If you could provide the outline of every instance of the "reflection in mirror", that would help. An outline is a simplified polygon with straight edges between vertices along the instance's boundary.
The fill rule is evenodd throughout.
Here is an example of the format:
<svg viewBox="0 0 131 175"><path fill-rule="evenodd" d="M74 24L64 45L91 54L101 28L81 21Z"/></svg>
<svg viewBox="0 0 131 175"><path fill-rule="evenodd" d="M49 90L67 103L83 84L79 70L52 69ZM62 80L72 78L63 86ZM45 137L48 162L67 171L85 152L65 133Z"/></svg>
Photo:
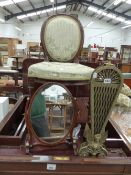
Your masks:
<svg viewBox="0 0 131 175"><path fill-rule="evenodd" d="M58 85L51 85L47 87L43 86L42 86L35 96L33 102L31 106L31 112L30 116L31 122L33 129L39 138L43 139L48 142L53 142L57 141L61 139L66 135L70 128L72 120L73 114L73 107L72 100L70 95L62 86Z"/></svg>

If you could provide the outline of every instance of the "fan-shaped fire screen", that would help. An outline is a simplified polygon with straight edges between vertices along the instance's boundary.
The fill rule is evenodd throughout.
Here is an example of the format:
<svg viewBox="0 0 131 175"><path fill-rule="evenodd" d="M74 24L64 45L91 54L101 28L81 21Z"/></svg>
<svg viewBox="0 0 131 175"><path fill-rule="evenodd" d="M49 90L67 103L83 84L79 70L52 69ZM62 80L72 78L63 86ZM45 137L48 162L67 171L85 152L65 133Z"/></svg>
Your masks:
<svg viewBox="0 0 131 175"><path fill-rule="evenodd" d="M107 131L105 131L105 128L107 124L109 118L111 114L113 108L116 102L116 100L121 89L123 82L122 76L120 72L115 66L111 65L107 65L103 66L99 67L92 73L91 82L91 93L90 97L91 111L91 121L89 125L87 123L86 125L84 133L84 138L85 136L86 141L81 144L79 150L78 149L78 154L82 156L90 156L88 155L99 156L97 155L103 156L107 155L107 151L104 145L104 143L107 137Z"/></svg>

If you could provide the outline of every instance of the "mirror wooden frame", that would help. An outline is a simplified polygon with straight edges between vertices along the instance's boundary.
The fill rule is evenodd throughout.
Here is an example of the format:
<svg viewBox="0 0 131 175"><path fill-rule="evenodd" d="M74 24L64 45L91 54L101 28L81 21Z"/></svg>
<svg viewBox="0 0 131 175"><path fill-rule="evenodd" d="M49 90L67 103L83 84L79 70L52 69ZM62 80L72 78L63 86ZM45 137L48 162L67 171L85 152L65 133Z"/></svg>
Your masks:
<svg viewBox="0 0 131 175"><path fill-rule="evenodd" d="M48 151L45 153L49 154L53 151L50 150L55 150L55 152L56 154L56 151L65 150L70 150L69 147L73 150L72 145L71 147L73 141L72 134L74 126L75 128L76 123L76 119L79 112L78 113L76 99L74 98L73 97L71 93L68 89L68 88L63 85L63 84L52 82L54 83L49 83L49 82L40 86L34 93L31 98L27 102L25 110L25 119L27 127L28 132L28 136L26 140L26 144L27 152L38 152L36 153L43 151ZM43 140L39 137L38 137L33 128L31 123L30 116L31 109L32 105L33 102L35 97L39 91L43 88L43 89L47 89L45 88L53 85L57 85L63 87L67 92L71 98L72 103L73 107L73 111L72 122L68 131L62 139L61 137L58 141L52 142L48 142L43 139ZM70 138L68 140L67 137L69 134ZM50 153L47 152L49 151Z"/></svg>

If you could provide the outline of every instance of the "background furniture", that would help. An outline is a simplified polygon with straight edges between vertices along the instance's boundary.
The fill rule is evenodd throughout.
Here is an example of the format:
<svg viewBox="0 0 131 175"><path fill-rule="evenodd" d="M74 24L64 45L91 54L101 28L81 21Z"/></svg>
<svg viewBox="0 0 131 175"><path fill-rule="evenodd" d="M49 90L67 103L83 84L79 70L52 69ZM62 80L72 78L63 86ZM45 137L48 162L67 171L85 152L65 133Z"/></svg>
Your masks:
<svg viewBox="0 0 131 175"><path fill-rule="evenodd" d="M121 49L120 52L122 63L125 63L130 64L131 62L131 45L121 45Z"/></svg>
<svg viewBox="0 0 131 175"><path fill-rule="evenodd" d="M15 81L15 84L17 87L18 83L18 74L19 74L17 70L4 70L0 69L0 77L3 76L7 75L12 77Z"/></svg>
<svg viewBox="0 0 131 175"><path fill-rule="evenodd" d="M18 44L22 43L22 41L16 38L8 38L0 37L0 50L1 54L3 57L3 63L6 63L7 59L6 61L7 58L12 56L16 54L15 52L16 48L16 44ZM5 56L7 57L4 57Z"/></svg>
<svg viewBox="0 0 131 175"><path fill-rule="evenodd" d="M124 73L131 73L131 46L129 45L121 45L121 49L120 53L122 62L121 67L121 71Z"/></svg>
<svg viewBox="0 0 131 175"><path fill-rule="evenodd" d="M16 70L8 70L0 69L0 94L5 96L9 96L9 97L13 95L15 98L19 98L19 95L23 93L23 81L21 80L19 80L19 72Z"/></svg>
<svg viewBox="0 0 131 175"><path fill-rule="evenodd" d="M116 48L112 47L105 47L104 60L108 60L108 59L112 60L116 60L117 58L117 54L118 50Z"/></svg>
<svg viewBox="0 0 131 175"><path fill-rule="evenodd" d="M11 57L14 58L16 62L16 70L19 70L19 64L21 62L21 58L23 61L23 56L22 56L15 55ZM20 59L20 62L19 61Z"/></svg>
<svg viewBox="0 0 131 175"><path fill-rule="evenodd" d="M7 69L7 70L11 70L13 68L13 64L14 58L10 57L8 58L7 59L6 65L5 63L4 65L2 61L1 63L0 70Z"/></svg>
<svg viewBox="0 0 131 175"><path fill-rule="evenodd" d="M41 58L41 53L43 52L39 42L27 42L27 58Z"/></svg>
<svg viewBox="0 0 131 175"><path fill-rule="evenodd" d="M130 87L131 89L131 73L122 73L124 79L124 83Z"/></svg>
<svg viewBox="0 0 131 175"><path fill-rule="evenodd" d="M62 102L50 102L46 103L46 104L49 109L49 114L48 112L49 120L49 124L50 128L49 126L51 132L52 132L54 131L52 130L61 132L65 133L66 131L67 114L67 109L68 103L64 102L66 103ZM59 120L59 124L56 128L56 126L53 126L53 120L54 120L57 119L61 120L60 122ZM60 114L54 114L55 107L56 108L60 109L56 111L60 112L58 113ZM63 126L64 125L63 127L60 126L61 121L62 121L64 122Z"/></svg>

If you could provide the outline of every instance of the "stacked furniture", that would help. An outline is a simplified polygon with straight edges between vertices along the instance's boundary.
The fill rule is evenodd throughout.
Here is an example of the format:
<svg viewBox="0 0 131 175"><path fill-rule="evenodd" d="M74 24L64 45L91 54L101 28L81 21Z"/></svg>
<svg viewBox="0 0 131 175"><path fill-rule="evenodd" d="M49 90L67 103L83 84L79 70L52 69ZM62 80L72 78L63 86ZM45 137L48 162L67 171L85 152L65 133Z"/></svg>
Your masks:
<svg viewBox="0 0 131 175"><path fill-rule="evenodd" d="M42 27L41 34L42 46L48 57L51 62L43 62L43 59L28 59L24 61L24 78L23 76L24 84L23 89L25 94L16 104L13 110L9 113L7 115L0 125L0 129L2 137L0 144L0 162L1 172L6 174L11 173L24 174L22 173L31 174L73 174L91 174L95 175L102 174L120 174L131 174L131 149L120 133L118 128L117 132L114 123L108 120L119 92L122 86L123 80L120 71L114 66L105 65L95 70L91 68L74 63L73 62L79 54L82 48L83 40L82 28L78 20L71 16L65 15L54 15L45 22ZM65 134L61 137L42 137L38 136L32 124L31 119L32 106L38 94L44 95L45 91L53 85L57 85L65 90L68 95L72 105L70 115L70 126ZM38 109L42 109L43 105L38 99ZM11 128L12 124L16 123L15 127ZM11 136L7 135L13 131ZM24 123L23 113L25 117L25 121Z"/></svg>

